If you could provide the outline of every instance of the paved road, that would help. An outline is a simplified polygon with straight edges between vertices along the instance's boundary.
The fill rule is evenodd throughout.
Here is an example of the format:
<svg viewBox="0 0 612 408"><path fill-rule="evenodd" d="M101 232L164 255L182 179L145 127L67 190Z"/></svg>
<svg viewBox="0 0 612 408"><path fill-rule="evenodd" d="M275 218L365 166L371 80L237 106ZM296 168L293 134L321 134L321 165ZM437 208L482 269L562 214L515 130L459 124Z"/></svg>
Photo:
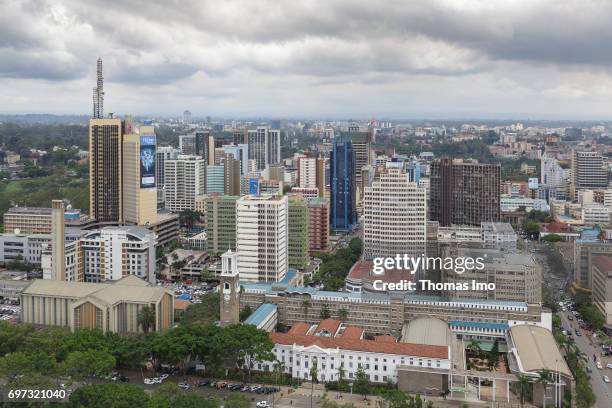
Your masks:
<svg viewBox="0 0 612 408"><path fill-rule="evenodd" d="M612 383L604 383L602 378L604 374L612 379L612 369L607 369L605 364L612 362L612 358L609 357L605 358L601 357L601 350L594 347L589 340L587 335L578 336L574 335L574 339L581 352L585 353L589 360L588 365L593 371L591 374L591 382L593 390L597 398L595 408L608 408L612 406ZM573 327L574 330L577 326L576 320L570 321L567 318L567 312L558 313L561 317L563 327L568 328ZM593 360L594 353L603 365L603 369L600 370L595 367Z"/></svg>

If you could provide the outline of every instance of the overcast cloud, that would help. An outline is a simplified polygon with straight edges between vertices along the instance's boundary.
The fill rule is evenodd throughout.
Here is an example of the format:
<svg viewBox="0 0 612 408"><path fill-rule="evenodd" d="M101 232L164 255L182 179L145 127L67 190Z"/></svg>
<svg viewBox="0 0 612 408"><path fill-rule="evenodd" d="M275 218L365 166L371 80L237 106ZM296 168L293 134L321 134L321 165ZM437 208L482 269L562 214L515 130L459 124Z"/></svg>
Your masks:
<svg viewBox="0 0 612 408"><path fill-rule="evenodd" d="M612 2L593 0L410 0L283 1L273 0L206 1L202 0L104 0L0 0L0 112L90 113L96 57L103 57L107 112L174 115L188 108L196 116L355 117L448 117L612 118Z"/></svg>

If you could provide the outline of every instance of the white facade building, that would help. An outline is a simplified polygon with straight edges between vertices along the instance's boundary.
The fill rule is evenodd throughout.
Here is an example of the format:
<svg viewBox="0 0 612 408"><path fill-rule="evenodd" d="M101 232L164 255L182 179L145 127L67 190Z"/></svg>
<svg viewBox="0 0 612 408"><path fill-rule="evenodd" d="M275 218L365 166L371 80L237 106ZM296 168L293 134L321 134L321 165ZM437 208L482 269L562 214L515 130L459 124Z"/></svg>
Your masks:
<svg viewBox="0 0 612 408"><path fill-rule="evenodd" d="M93 231L85 235L80 241L84 271L84 279L88 282L103 282L109 280L118 280L129 275L133 275L153 283L156 281L155 272L155 252L156 234L146 228L134 227L106 227L99 230Z"/></svg>
<svg viewBox="0 0 612 408"><path fill-rule="evenodd" d="M612 208L603 205L593 204L582 205L581 217L583 224L609 224L612 211Z"/></svg>
<svg viewBox="0 0 612 408"><path fill-rule="evenodd" d="M303 157L298 159L298 173L299 175L298 186L302 188L317 188L316 179L316 175L317 159L309 157Z"/></svg>
<svg viewBox="0 0 612 408"><path fill-rule="evenodd" d="M424 188L420 188L414 182L410 182L408 174L397 168L389 168L369 187L365 187L363 209L364 219L363 230L364 252L364 258L367 259L407 254L415 256L424 254L426 242L426 193Z"/></svg>
<svg viewBox="0 0 612 408"><path fill-rule="evenodd" d="M250 281L279 281L284 278L288 268L288 200L287 196L269 195L255 196L250 195L240 198L237 202L237 213L236 236L239 268L242 279Z"/></svg>
<svg viewBox="0 0 612 408"><path fill-rule="evenodd" d="M197 156L190 156L180 155L177 159L171 160L166 160L164 168L164 177L165 181L164 186L165 208L174 211L181 211L186 209L195 210L195 197L206 193L206 164L205 160Z"/></svg>
<svg viewBox="0 0 612 408"><path fill-rule="evenodd" d="M526 212L531 212L532 210L543 211L548 211L551 209L545 199L536 199L521 197L501 197L500 202L500 208L502 212L510 212L517 211L520 207L524 207Z"/></svg>

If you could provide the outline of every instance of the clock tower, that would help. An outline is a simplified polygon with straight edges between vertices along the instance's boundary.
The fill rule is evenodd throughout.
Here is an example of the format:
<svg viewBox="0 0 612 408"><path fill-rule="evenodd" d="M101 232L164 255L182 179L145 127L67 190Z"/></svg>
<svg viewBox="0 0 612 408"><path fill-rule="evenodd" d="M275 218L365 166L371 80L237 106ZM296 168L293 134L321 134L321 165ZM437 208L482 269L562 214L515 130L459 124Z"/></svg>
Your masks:
<svg viewBox="0 0 612 408"><path fill-rule="evenodd" d="M222 271L220 277L220 326L227 326L239 323L240 302L240 288L239 284L238 259L237 253L231 251L231 249L222 255Z"/></svg>

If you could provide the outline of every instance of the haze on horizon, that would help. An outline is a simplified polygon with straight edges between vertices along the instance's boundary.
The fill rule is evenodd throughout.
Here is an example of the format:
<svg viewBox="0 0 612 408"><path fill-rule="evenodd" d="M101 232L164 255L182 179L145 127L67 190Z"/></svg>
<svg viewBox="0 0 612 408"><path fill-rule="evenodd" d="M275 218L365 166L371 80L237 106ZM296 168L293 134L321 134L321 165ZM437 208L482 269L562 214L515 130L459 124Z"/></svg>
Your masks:
<svg viewBox="0 0 612 408"><path fill-rule="evenodd" d="M581 0L504 0L493 2L472 0L376 1L320 1L280 2L272 0L186 1L172 3L166 1L0 0L0 113L90 114L97 56L104 58L105 112L176 115L188 108L194 116L247 117L430 117L590 119L612 119L612 2Z"/></svg>

